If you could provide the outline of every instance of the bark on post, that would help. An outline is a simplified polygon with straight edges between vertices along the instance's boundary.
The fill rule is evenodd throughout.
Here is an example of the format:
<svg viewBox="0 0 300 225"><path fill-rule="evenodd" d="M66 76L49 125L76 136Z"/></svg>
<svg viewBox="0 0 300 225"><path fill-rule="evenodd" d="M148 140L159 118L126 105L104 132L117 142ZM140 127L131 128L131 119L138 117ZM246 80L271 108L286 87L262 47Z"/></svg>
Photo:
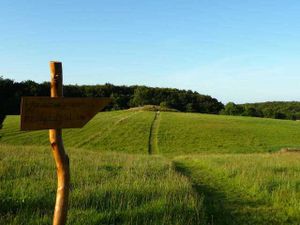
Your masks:
<svg viewBox="0 0 300 225"><path fill-rule="evenodd" d="M68 156L65 152L62 139L62 129L49 129L49 137L52 149L52 152L55 160L57 171L57 191L55 208L54 212L53 225L62 225L66 224L68 207L68 201L70 185L70 177L69 160ZM51 97L63 97L62 71L62 66L61 62L50 62L51 82Z"/></svg>

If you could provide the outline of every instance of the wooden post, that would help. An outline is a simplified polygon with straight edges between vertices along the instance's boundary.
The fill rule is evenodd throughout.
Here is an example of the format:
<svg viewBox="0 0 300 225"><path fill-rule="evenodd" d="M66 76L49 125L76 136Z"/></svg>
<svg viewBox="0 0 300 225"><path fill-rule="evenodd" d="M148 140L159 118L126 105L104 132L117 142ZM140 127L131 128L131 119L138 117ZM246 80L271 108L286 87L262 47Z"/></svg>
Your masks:
<svg viewBox="0 0 300 225"><path fill-rule="evenodd" d="M62 129L49 129L49 137L52 149L52 152L55 160L57 171L57 191L55 208L54 212L53 225L62 225L66 224L68 207L68 201L70 185L70 177L69 160L68 156L65 152L62 139ZM51 97L55 98L58 97L63 97L62 70L62 66L61 62L50 62L51 82Z"/></svg>

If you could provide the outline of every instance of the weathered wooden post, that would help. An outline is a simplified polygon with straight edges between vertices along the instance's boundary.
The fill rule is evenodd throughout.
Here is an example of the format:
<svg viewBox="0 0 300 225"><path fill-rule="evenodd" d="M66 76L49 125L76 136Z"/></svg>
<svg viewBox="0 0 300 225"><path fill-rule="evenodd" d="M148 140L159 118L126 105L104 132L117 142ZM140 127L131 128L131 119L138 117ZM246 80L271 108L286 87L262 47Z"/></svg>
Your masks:
<svg viewBox="0 0 300 225"><path fill-rule="evenodd" d="M63 85L62 66L61 62L50 62L51 82L51 97L22 97L21 106L21 130L27 131L34 130L49 129L49 138L57 170L57 192L54 212L53 225L63 225L67 222L68 202L70 183L70 176L69 159L64 149L62 137L62 128L81 128L94 116L108 104L112 101L108 98L63 98Z"/></svg>
<svg viewBox="0 0 300 225"><path fill-rule="evenodd" d="M54 212L53 225L62 225L66 223L68 207L68 203L70 184L70 173L69 160L68 156L65 152L62 139L62 128L57 128L55 129L49 129L49 137L53 155L55 160L57 171L57 190L55 207ZM63 82L62 66L61 62L56 62L50 61L51 83L51 97L56 98L63 97Z"/></svg>

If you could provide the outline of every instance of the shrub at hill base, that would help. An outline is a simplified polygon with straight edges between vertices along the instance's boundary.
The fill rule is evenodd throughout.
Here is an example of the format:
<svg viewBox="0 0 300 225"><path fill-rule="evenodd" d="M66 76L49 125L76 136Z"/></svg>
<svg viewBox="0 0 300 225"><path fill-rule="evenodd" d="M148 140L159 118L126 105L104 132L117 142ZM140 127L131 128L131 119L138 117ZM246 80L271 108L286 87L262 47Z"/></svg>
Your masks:
<svg viewBox="0 0 300 225"><path fill-rule="evenodd" d="M244 108L241 106L234 104L236 103L230 102L226 104L224 109L221 113L225 115L242 115L244 111Z"/></svg>

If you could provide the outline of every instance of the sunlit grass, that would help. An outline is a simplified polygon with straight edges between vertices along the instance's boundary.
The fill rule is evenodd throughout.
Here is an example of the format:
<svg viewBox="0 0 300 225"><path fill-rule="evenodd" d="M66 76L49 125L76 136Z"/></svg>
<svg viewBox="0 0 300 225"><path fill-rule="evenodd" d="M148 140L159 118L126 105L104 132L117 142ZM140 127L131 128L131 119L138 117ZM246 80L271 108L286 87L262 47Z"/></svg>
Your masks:
<svg viewBox="0 0 300 225"><path fill-rule="evenodd" d="M148 145L149 133L152 121L154 117L154 112L117 111L111 112L103 112L96 115L87 125L80 129L63 129L63 139L66 147L71 147L105 151L106 150L123 152L148 154ZM16 145L42 145L44 146L49 145L48 131L46 130L26 132L20 131L20 116L7 116L2 130L0 130L1 136L0 143L3 143Z"/></svg>
<svg viewBox="0 0 300 225"><path fill-rule="evenodd" d="M300 148L300 126L298 121L289 121L270 119L231 116L211 115L192 113L174 113L166 112L161 114L161 120L158 135L158 145L161 153L166 154L191 154L200 152L211 153L248 153L278 151L282 148L287 147L291 147Z"/></svg>
<svg viewBox="0 0 300 225"><path fill-rule="evenodd" d="M116 153L102 153L79 149L68 149L71 165L71 175L72 185L70 199L70 207L68 219L68 224L173 224L204 224L202 198L194 192L188 180L183 176L177 174L167 160L159 156L137 155L132 155ZM16 146L0 145L0 224L51 224L56 191L56 172L51 154L50 147Z"/></svg>
<svg viewBox="0 0 300 225"><path fill-rule="evenodd" d="M198 192L205 195L205 204L207 208L207 216L214 220L215 224L279 224L300 224L300 155L297 153L287 153L283 154L221 155L199 155L177 158L174 163L177 170L183 174L187 175L191 180Z"/></svg>
<svg viewBox="0 0 300 225"><path fill-rule="evenodd" d="M285 147L300 148L300 129L299 122L255 118L223 116L187 113L160 112L159 117L155 123L153 135L150 139L150 128L156 112L128 111L101 112L82 129L64 129L63 134L64 143L71 160L72 184L69 217L69 224L203 224L207 222L211 224L300 224L300 156L296 153L257 153L261 152L273 152ZM19 132L19 116L8 116L0 133L2 137L0 141L0 209L1 215L0 224L51 224L56 189L56 175L48 138L48 131ZM156 155L148 156L149 139L156 144Z"/></svg>
<svg viewBox="0 0 300 225"><path fill-rule="evenodd" d="M159 123L156 124L159 128L155 136L160 154L169 154L173 155L190 154L202 152L209 153L235 153L270 152L277 151L282 148L289 147L300 148L300 137L299 139L300 127L299 122L293 121L280 120L246 117L240 117L186 113L160 112ZM154 118L155 112L139 111L114 111L100 113L94 118L82 129L64 129L63 134L64 143L66 147L70 147L81 148L100 151L116 151L120 152L148 154L149 136L152 122ZM49 144L48 137L48 131L20 132L19 116L8 116L4 122L4 126L0 133L1 138L0 143L24 145L41 145L45 146Z"/></svg>

